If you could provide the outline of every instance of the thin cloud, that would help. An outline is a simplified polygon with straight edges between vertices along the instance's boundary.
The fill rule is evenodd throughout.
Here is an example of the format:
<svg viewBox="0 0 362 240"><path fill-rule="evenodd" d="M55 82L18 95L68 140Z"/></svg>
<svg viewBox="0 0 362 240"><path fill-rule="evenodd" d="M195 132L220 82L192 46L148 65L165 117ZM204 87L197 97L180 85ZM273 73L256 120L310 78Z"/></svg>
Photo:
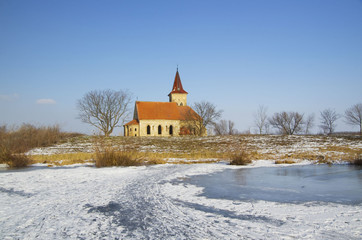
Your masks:
<svg viewBox="0 0 362 240"><path fill-rule="evenodd" d="M38 104L56 104L56 101L52 99L39 99L35 102Z"/></svg>
<svg viewBox="0 0 362 240"><path fill-rule="evenodd" d="M2 95L0 93L0 101L13 101L19 98L19 95L18 94Z"/></svg>

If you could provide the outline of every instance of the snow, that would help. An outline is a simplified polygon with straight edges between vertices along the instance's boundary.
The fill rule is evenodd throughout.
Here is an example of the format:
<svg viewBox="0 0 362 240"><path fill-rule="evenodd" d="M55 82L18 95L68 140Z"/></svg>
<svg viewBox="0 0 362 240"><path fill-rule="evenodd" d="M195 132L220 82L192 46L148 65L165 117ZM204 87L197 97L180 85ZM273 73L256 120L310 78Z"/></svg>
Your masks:
<svg viewBox="0 0 362 240"><path fill-rule="evenodd" d="M330 203L314 203L292 204L262 201L241 201L221 199L212 199L200 195L204 189L180 180L196 175L214 173L228 169L262 167L284 167L267 160L260 160L248 166L233 166L222 164L204 164L182 165L167 164L154 166L99 168L83 165L50 168L40 164L24 170L0 171L0 239L179 239L362 239L362 205L349 205Z"/></svg>

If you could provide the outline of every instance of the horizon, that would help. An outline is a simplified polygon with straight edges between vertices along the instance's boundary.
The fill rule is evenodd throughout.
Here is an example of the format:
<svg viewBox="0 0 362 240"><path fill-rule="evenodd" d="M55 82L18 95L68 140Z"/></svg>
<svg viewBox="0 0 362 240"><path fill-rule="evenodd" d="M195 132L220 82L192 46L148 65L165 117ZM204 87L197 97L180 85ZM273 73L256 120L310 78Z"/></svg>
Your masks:
<svg viewBox="0 0 362 240"><path fill-rule="evenodd" d="M309 0L300 2L283 0L271 1L264 0L252 1L184 1L180 2L162 1L153 2L143 1L132 2L118 1L59 1L0 1L0 3L0 84L0 125L12 126L27 123L38 125L50 125L57 124L65 131L92 134L95 129L77 119L76 101L89 91L106 89L119 90L129 90L134 95L134 101L154 101L167 102L177 68L184 88L188 93L188 105L205 100L214 104L223 112L222 119L233 121L240 132L250 130L253 126L253 115L261 104L268 108L268 116L280 111L297 111L306 115L315 114L315 126L311 133L318 133L320 112L330 107L342 115L346 109L362 101L362 0L345 1ZM337 122L336 132L357 132L358 128L347 125L341 117ZM119 128L112 135L119 135L123 130ZM131 103L131 117L134 110Z"/></svg>

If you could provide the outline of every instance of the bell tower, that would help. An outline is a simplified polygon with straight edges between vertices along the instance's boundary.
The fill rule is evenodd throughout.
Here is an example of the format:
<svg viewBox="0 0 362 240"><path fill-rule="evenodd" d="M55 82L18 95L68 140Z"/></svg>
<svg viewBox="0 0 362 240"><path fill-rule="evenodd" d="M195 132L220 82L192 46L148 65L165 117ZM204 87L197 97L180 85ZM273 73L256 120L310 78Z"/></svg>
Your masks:
<svg viewBox="0 0 362 240"><path fill-rule="evenodd" d="M187 106L187 95L188 93L183 89L181 81L178 70L178 67L177 69L173 86L172 90L169 94L169 102L176 102L178 106Z"/></svg>

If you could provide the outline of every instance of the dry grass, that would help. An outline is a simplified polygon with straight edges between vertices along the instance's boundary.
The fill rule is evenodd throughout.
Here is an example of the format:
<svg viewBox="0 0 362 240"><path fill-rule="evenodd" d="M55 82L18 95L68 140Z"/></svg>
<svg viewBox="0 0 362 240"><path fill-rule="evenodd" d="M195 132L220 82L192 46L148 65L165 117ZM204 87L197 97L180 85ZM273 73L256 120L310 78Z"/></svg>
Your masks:
<svg viewBox="0 0 362 240"><path fill-rule="evenodd" d="M93 139L95 150L95 166L98 167L123 166L135 166L155 164L159 164L166 163L160 158L156 158L153 154L153 156L148 153L143 152L129 151L114 146L109 142L107 138L100 136L95 136Z"/></svg>
<svg viewBox="0 0 362 240"><path fill-rule="evenodd" d="M135 158L135 156L134 156L128 152L115 151L110 149L109 149L102 152L97 152L95 156L95 166L98 167L122 166L138 166L143 164L143 160Z"/></svg>
<svg viewBox="0 0 362 240"><path fill-rule="evenodd" d="M330 136L289 136L267 135L241 135L237 136L220 136L198 137L187 136L185 137L111 137L103 138L91 137L71 138L67 140L67 146L63 151L61 147L55 152L67 152L70 146L72 152L77 153L66 155L52 155L48 157L30 157L38 162L44 161L48 162L55 161L59 164L78 163L93 161L96 152L102 152L104 148L111 148L116 152L120 152L131 154L133 158L144 162L144 164L151 164L174 163L187 164L199 162L214 162L223 161L237 157L243 151L247 152L248 158L252 160L266 159L280 161L290 161L297 162L301 160L310 160L323 163L352 159L357 155L362 153L361 145L362 139L358 138L349 138ZM94 152L92 153L81 153L82 152Z"/></svg>
<svg viewBox="0 0 362 240"><path fill-rule="evenodd" d="M0 163L5 163L14 168L19 167L25 167L33 162L26 156L23 153L35 147L49 146L59 142L69 137L75 136L80 134L67 133L61 132L59 126L56 125L47 127L36 127L30 124L24 124L18 128L9 129L5 126L0 126Z"/></svg>
<svg viewBox="0 0 362 240"><path fill-rule="evenodd" d="M275 164L292 164L297 163L295 161L291 160L277 160L276 159Z"/></svg>
<svg viewBox="0 0 362 240"><path fill-rule="evenodd" d="M223 159L229 159L228 155L224 154L216 154L214 155L210 153L162 153L152 152L120 151L114 150L112 151L126 153L134 158L142 160L144 164L164 164L168 162L171 162L175 164L205 163L212 163L217 162ZM41 163L60 166L60 165L81 164L90 162L94 162L95 156L97 154L91 153L84 153L81 152L77 153L56 154L50 155L33 155L29 156L33 163ZM169 160L172 159L173 161Z"/></svg>
<svg viewBox="0 0 362 240"><path fill-rule="evenodd" d="M6 164L11 168L21 168L26 167L32 163L32 161L26 156L22 154L16 154L4 153L0 153L0 160L1 162Z"/></svg>
<svg viewBox="0 0 362 240"><path fill-rule="evenodd" d="M15 154L10 151L6 146L0 146L0 163L6 164L11 168L19 168L29 166L27 165L31 164L31 160L26 156L23 154Z"/></svg>
<svg viewBox="0 0 362 240"><path fill-rule="evenodd" d="M0 142L1 146L4 146L9 149L14 153L23 153L33 148L37 147L41 147L50 146L68 138L78 136L81 134L73 133L66 133L61 131L59 125L49 126L45 126L37 127L33 125L29 124L24 124L17 128L9 129L5 126L0 126Z"/></svg>
<svg viewBox="0 0 362 240"><path fill-rule="evenodd" d="M362 149L360 148L352 148L349 146L339 146L331 145L333 146L329 146L319 149L323 152L342 152L346 154L362 154Z"/></svg>
<svg viewBox="0 0 362 240"><path fill-rule="evenodd" d="M63 154L43 155L33 155L29 156L33 163L42 163L46 164L59 166L62 165L81 164L89 162L94 162L93 157L94 159L94 154L92 153L84 153L80 152L78 153L67 153Z"/></svg>
<svg viewBox="0 0 362 240"><path fill-rule="evenodd" d="M243 150L239 151L239 152L232 155L230 165L246 165L251 163L252 162L250 154L247 151Z"/></svg>

